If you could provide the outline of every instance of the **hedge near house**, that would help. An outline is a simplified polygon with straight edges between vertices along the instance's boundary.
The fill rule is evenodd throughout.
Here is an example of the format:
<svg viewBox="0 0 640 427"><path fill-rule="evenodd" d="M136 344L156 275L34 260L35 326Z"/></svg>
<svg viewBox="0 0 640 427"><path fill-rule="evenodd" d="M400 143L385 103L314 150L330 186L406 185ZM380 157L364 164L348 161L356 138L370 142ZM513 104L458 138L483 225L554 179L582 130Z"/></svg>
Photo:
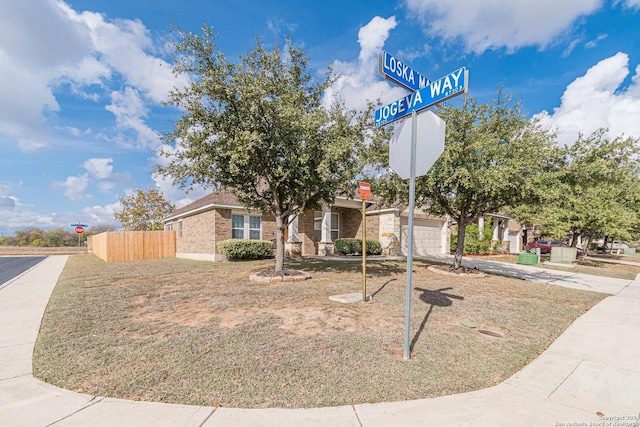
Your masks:
<svg viewBox="0 0 640 427"><path fill-rule="evenodd" d="M223 241L217 243L217 247L220 253L226 257L229 261L242 260L247 260L264 259L273 256L273 243L269 241L265 241L242 239L232 239Z"/></svg>
<svg viewBox="0 0 640 427"><path fill-rule="evenodd" d="M342 255L353 255L362 253L362 239L350 238L345 238L341 239L337 239L334 243L334 247L335 251ZM376 240L367 239L366 242L367 255L380 255L382 251L380 242Z"/></svg>

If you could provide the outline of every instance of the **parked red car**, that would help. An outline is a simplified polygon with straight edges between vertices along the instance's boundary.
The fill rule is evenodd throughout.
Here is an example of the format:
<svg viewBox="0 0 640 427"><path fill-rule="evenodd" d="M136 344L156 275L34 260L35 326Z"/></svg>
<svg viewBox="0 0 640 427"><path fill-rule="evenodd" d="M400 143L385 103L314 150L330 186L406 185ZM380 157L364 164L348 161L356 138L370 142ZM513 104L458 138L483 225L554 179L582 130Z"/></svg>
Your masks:
<svg viewBox="0 0 640 427"><path fill-rule="evenodd" d="M525 248L527 252L534 253L536 248L539 248L541 254L549 254L552 247L563 247L568 248L571 246L559 241L555 241L539 240L537 241L528 242ZM581 257L584 253L583 249L577 248L577 255Z"/></svg>

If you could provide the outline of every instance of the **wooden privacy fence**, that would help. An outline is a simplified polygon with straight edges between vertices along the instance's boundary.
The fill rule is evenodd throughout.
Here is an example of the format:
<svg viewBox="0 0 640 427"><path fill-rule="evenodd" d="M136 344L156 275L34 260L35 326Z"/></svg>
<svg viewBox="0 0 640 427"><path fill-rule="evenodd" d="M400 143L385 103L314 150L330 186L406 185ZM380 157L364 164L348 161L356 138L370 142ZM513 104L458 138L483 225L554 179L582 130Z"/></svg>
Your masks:
<svg viewBox="0 0 640 427"><path fill-rule="evenodd" d="M160 258L175 257L176 253L176 233L173 229L169 231L133 231L107 232L92 236L88 239L89 252L94 254L98 257L107 262L127 261Z"/></svg>

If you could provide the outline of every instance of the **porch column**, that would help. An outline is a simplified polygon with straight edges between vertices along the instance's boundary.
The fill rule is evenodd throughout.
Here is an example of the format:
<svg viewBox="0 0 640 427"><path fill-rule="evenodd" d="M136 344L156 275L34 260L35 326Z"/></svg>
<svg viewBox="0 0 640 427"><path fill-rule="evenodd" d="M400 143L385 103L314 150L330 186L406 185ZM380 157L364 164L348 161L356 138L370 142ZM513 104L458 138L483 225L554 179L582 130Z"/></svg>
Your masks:
<svg viewBox="0 0 640 427"><path fill-rule="evenodd" d="M285 254L290 258L299 258L302 254L302 244L299 240L298 231L298 215L289 217L288 234L288 238L285 244Z"/></svg>
<svg viewBox="0 0 640 427"><path fill-rule="evenodd" d="M331 237L331 210L329 206L325 204L322 208L321 235L321 239L318 243L318 255L325 256L334 255L334 249Z"/></svg>
<svg viewBox="0 0 640 427"><path fill-rule="evenodd" d="M298 231L298 216L296 215L293 219L290 215L289 219L290 221L288 227L288 242L299 242Z"/></svg>
<svg viewBox="0 0 640 427"><path fill-rule="evenodd" d="M484 237L484 216L479 216L478 219L479 237L479 238L481 241Z"/></svg>
<svg viewBox="0 0 640 427"><path fill-rule="evenodd" d="M332 243L331 234L331 210L328 205L324 204L322 210L321 236L321 242L326 243Z"/></svg>
<svg viewBox="0 0 640 427"><path fill-rule="evenodd" d="M493 221L494 221L493 228L492 239L493 241L497 241L500 240L499 237L499 233L500 221L496 218L494 218Z"/></svg>

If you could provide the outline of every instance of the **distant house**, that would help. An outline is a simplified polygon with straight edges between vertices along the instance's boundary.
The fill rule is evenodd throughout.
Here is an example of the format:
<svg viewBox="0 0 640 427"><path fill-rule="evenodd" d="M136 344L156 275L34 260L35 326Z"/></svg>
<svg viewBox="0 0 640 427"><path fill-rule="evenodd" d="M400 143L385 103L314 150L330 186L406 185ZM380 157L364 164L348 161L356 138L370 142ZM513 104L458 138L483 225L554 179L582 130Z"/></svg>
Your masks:
<svg viewBox="0 0 640 427"><path fill-rule="evenodd" d="M476 221L480 230L484 230L485 224L490 224L491 235L489 237L492 244L497 244L499 252L514 253L521 253L527 242L527 228L523 226L508 215L500 213L488 213L477 218ZM452 224L452 233L457 233L457 226L454 221Z"/></svg>
<svg viewBox="0 0 640 427"><path fill-rule="evenodd" d="M210 194L177 210L162 220L166 230L176 230L176 257L215 261L225 259L217 250L217 242L237 238L275 241L276 235L275 220L272 215L249 209L241 204L231 191ZM294 218L285 233L285 249L287 253L298 255L333 255L333 241L339 238L360 238L362 233L362 200L337 196L332 204L315 211L306 211ZM399 206L379 210L372 202L367 202L366 221L367 238L379 240L385 254L407 254L408 219L407 210ZM435 217L416 212L414 223L414 254L419 255L448 253L448 227L446 218Z"/></svg>
<svg viewBox="0 0 640 427"><path fill-rule="evenodd" d="M492 243L498 243L504 252L515 253L520 253L526 244L526 232L522 225L509 216L501 213L492 213L479 217L478 222L479 228L482 229L486 220L490 221L492 232L491 239Z"/></svg>

